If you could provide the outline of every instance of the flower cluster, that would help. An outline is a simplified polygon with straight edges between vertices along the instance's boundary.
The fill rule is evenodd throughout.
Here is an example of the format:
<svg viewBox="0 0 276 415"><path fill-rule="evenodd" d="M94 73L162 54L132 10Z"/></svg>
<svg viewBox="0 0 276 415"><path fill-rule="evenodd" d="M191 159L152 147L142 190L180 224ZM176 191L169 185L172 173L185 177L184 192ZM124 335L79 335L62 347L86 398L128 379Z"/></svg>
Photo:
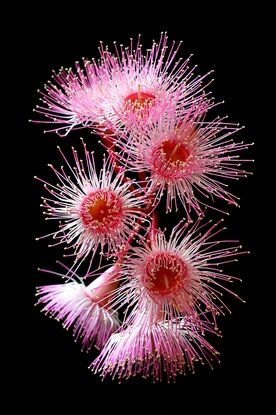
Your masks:
<svg viewBox="0 0 276 415"><path fill-rule="evenodd" d="M104 377L108 374L121 380L138 374L156 381L175 381L176 375L194 370L196 361L209 364L218 359L218 353L209 342L209 338L220 335L217 318L230 309L222 297L224 293L240 298L228 285L239 278L228 275L222 269L223 264L237 260L237 256L244 253L236 240L217 240L217 235L223 230L222 219L214 222L205 219L209 207L219 212L226 211L217 204L218 199L233 205L238 205L238 198L228 189L228 179L238 179L248 174L241 165L248 160L240 158L240 152L250 146L232 138L242 128L237 124L228 122L225 117L209 116L210 111L217 105L206 89L211 81L208 74L201 76L193 74L195 67L189 67L190 57L185 60L177 57L181 43L169 45L166 33L162 33L158 42L153 41L151 49L143 50L139 36L136 43L131 39L128 47L114 45L114 52L100 44L98 60L76 62L75 68L61 69L41 92L41 102L35 109L44 119L35 121L53 125L49 130L65 137L72 129L88 128L93 134L97 134L106 152L100 167L96 156L82 140L82 154L73 148L71 161L58 146L64 165L58 169L50 165L55 182L36 178L44 184L45 192L42 204L45 217L58 223L45 237L52 236L54 243L63 245L72 259L70 267L63 265L64 272L46 271L66 279L65 283L37 287L38 302L45 313L61 321L66 329L72 329L74 336L81 341L83 349L89 351L93 345L101 352L91 364L91 369ZM157 224L163 208L165 214L178 211L181 217L169 233ZM85 267L81 277L77 275Z"/></svg>

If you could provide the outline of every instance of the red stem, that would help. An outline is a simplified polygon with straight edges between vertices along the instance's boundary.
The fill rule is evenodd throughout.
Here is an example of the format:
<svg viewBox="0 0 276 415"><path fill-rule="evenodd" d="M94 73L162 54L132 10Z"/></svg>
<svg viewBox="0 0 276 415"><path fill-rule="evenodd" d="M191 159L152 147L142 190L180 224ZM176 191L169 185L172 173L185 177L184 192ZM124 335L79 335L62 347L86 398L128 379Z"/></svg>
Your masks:
<svg viewBox="0 0 276 415"><path fill-rule="evenodd" d="M115 150L116 143L112 136L110 131L110 134L106 133L106 134L101 135L102 141L104 145L108 151L111 158L114 164L114 171L117 173L121 173L121 169L118 163L117 158L117 153ZM136 227L136 232L133 231L130 235L122 251L118 253L117 257L117 261L120 265L128 251L132 241L138 233L140 229L143 217L138 220ZM155 237L157 229L158 216L157 212L152 212L150 215L151 219L150 240L151 240ZM144 208L137 208L137 210L146 213L151 213L152 204L154 193L151 193L149 197L147 206ZM145 181L146 175L144 171L139 172L139 178L141 182L143 187L145 187ZM129 182L130 178L126 177L124 173L123 178L124 182ZM135 190L134 185L130 185L130 190Z"/></svg>
<svg viewBox="0 0 276 415"><path fill-rule="evenodd" d="M157 232L158 218L158 214L155 210L152 214L152 219L150 233L150 240L152 241L154 239Z"/></svg>
<svg viewBox="0 0 276 415"><path fill-rule="evenodd" d="M113 149L115 149L115 142L112 138L111 135L105 135L105 134L101 136L104 146L106 147L113 162L114 166L114 171L117 173L121 173L122 170L121 169L117 161L117 152ZM125 182L129 182L131 179L124 175L123 176L123 181ZM132 185L130 185L130 190L135 190L134 186Z"/></svg>

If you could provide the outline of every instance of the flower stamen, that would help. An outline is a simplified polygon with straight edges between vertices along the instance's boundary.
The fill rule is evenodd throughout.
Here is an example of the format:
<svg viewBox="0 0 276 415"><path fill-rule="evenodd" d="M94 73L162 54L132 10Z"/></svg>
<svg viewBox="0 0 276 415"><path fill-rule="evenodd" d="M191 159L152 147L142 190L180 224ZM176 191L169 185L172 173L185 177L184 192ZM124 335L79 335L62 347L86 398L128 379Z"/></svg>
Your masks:
<svg viewBox="0 0 276 415"><path fill-rule="evenodd" d="M142 85L138 84L138 91L131 94L126 97L125 100L128 107L134 112L135 112L148 109L150 105L152 105L156 97L153 94L146 92L141 91L141 86Z"/></svg>

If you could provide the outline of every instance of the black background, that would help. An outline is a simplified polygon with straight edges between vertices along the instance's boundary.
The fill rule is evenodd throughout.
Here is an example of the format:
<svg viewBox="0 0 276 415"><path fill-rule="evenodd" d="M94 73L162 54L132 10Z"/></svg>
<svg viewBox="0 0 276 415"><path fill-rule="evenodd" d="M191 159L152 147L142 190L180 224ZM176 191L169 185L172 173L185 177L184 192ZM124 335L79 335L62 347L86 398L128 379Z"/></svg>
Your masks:
<svg viewBox="0 0 276 415"><path fill-rule="evenodd" d="M267 357L263 346L265 336L262 327L261 303L263 299L260 282L262 270L258 257L261 242L260 233L263 227L260 217L261 202L260 191L267 192L260 178L264 124L262 120L262 76L263 66L269 65L269 32L262 29L269 12L256 6L244 7L228 3L223 6L192 4L189 8L186 4L178 5L171 2L163 5L158 4L146 5L141 3L124 5L66 5L60 14L51 4L36 10L35 6L24 9L18 25L18 42L24 81L24 104L20 107L21 132L24 142L21 153L30 190L26 209L30 219L23 221L31 244L24 259L31 262L25 277L23 303L27 306L30 325L27 332L26 321L19 329L23 331L18 340L26 347L25 359L24 382L28 382L30 402L35 397L51 401L52 397L59 395L62 402L69 399L95 400L97 396L104 396L115 392L118 399L134 396L138 403L144 397L151 397L153 402L164 400L163 409L170 409L172 404L204 403L208 407L227 407L231 404L247 407L249 403L266 402L265 396L269 393L263 387L266 377L263 371ZM83 136L92 148L98 147L88 131L74 132L66 138L61 138L54 134L43 134L43 125L30 124L27 120L33 117L32 109L38 102L37 90L50 78L51 70L71 65L83 56L90 58L97 55L98 40L111 44L114 39L127 45L129 37L142 33L142 44L150 47L153 37L156 41L161 31L168 31L169 39L183 40L182 56L194 53L193 62L199 65L198 72L202 74L211 69L215 70L215 81L210 88L218 100L226 100L219 113L229 114L230 119L245 125L246 129L239 136L249 143L253 141L257 144L247 152L248 158L255 158L257 163L248 166L255 175L231 184L231 188L241 199L241 208L229 207L230 217L226 217L227 237L240 240L243 246L251 251L251 255L243 256L238 264L227 270L243 278L243 283L235 285L235 290L247 301L245 305L232 298L227 299L233 313L220 321L224 337L216 344L221 354L222 362L211 371L207 368L198 367L197 374L178 378L176 385L155 385L137 378L121 385L107 381L103 383L86 368L94 355L83 355L78 344L74 343L70 333L64 331L59 323L48 319L33 307L35 285L52 282L46 276L37 272L37 267L55 269L55 261L63 253L59 248L47 248L48 241L35 242L34 237L48 232L48 224L44 222L39 206L43 188L33 180L33 176L52 177L46 163L61 163L55 146L68 147L68 153L72 144L79 146L78 137ZM171 217L163 220L163 224L170 226ZM26 242L22 235L22 246Z"/></svg>

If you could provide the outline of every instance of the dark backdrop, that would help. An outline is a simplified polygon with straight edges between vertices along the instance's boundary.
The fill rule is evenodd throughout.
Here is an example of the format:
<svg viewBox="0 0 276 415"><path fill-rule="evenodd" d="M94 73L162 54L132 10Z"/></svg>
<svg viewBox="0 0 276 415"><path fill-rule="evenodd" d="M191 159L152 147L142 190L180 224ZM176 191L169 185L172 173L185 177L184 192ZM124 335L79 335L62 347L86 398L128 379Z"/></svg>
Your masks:
<svg viewBox="0 0 276 415"><path fill-rule="evenodd" d="M230 403L247 405L249 401L256 402L261 395L262 378L263 342L260 309L260 271L257 257L260 241L258 235L261 227L259 198L260 184L258 159L261 155L263 124L260 118L260 88L261 55L265 61L268 55L262 53L265 41L260 35L260 23L265 21L263 10L253 7L243 9L238 5L213 6L164 4L160 5L146 5L129 3L128 6L116 5L68 5L59 14L54 6L25 8L18 34L25 85L24 104L20 111L24 141L24 172L27 172L30 191L27 205L29 220L25 222L31 245L27 252L27 258L30 262L24 286L26 293L24 304L28 304L30 328L27 336L25 328L20 338L26 347L26 360L30 397L39 396L42 403L58 393L64 401L73 396L94 400L100 394L107 395L115 391L119 397L138 392L141 397L149 396L155 402L157 396L165 409L174 403L192 403L205 402L207 406L218 406L218 400L222 399L226 408ZM243 284L235 286L236 291L248 301L245 305L232 298L228 299L233 313L220 321L224 336L217 346L222 355L222 364L215 366L214 372L199 366L196 374L178 378L176 385L152 385L137 378L123 385L117 385L109 381L103 383L86 368L94 355L83 355L78 344L74 343L70 333L63 330L60 324L45 317L33 305L35 301L34 290L36 285L50 282L47 276L37 273L37 267L55 268L55 260L60 257L61 250L57 248L47 249L47 241L34 242L35 236L46 233L48 228L43 219L39 206L42 187L32 179L34 174L45 178L49 173L46 163L59 162L56 146L60 145L65 148L78 143L78 137L83 136L92 146L92 137L85 129L79 133L73 133L66 138L60 138L54 134L43 134L43 125L28 124L28 119L32 117L32 109L38 102L37 91L50 76L52 69L57 69L61 66L72 66L74 62L84 56L89 58L97 55L98 40L111 44L114 39L127 45L129 37L135 37L142 32L142 44L150 46L153 38L157 39L160 31L168 30L169 39L183 40L182 56L194 53L193 62L199 64L199 74L215 69L215 81L211 88L217 100L226 99L219 112L229 115L231 120L239 122L247 126L242 135L247 142L255 141L256 147L249 152L250 158L257 158L257 163L249 167L254 170L254 176L231 185L231 189L241 197L241 208L230 207L230 217L226 219L228 236L239 239L245 248L251 251L251 255L243 256L232 271L243 278ZM163 223L170 226L171 217L163 219Z"/></svg>

